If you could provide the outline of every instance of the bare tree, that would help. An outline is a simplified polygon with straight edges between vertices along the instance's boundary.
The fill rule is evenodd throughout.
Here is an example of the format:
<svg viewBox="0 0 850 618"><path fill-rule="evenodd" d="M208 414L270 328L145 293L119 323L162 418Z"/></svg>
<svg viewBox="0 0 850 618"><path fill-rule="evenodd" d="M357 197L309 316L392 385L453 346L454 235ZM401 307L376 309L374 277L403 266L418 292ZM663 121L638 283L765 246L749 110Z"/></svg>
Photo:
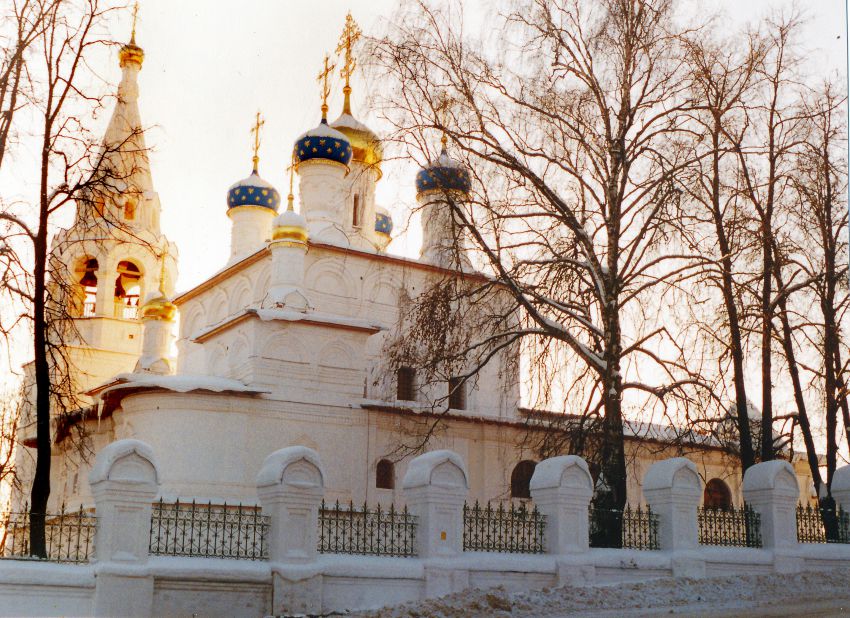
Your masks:
<svg viewBox="0 0 850 618"><path fill-rule="evenodd" d="M832 477L837 465L839 411L845 430L845 438L850 447L850 414L847 389L848 369L846 359L847 339L840 326L850 306L847 285L847 189L846 128L843 118L846 97L837 94L833 85L827 82L822 88L806 96L800 110L804 118L805 135L790 180L796 199L790 213L793 226L777 246L777 255L782 259L782 269L776 269L776 281L788 290L794 304L781 305L782 335L790 368L797 373L800 366L812 374L811 385L823 403L826 440L826 483L814 471L815 486L825 507L832 508L831 489ZM811 431L805 411L798 402L801 428L808 452ZM793 356L794 348L804 347L817 353L804 355L800 361ZM820 311L821 319L817 320L811 310L815 305ZM810 452L809 460L816 459Z"/></svg>
<svg viewBox="0 0 850 618"><path fill-rule="evenodd" d="M730 372L732 377L737 447L743 472L757 461L754 449L745 379L746 343L747 332L742 323L746 312L742 297L743 283L750 275L741 271L746 254L752 247L752 237L746 229L747 214L737 192L738 162L730 136L736 136L746 124L746 110L752 91L758 83L758 71L765 54L765 46L758 36L750 35L724 41L702 34L685 38L690 70L690 86L695 108L691 115L693 165L680 177L688 198L677 218L683 240L691 249L710 259L704 263L695 291L698 297L701 284L706 284L706 295L721 294L718 322L703 312L697 319L701 331L698 336L707 338L719 365L716 375L720 398L724 395L723 378ZM698 424L703 420L723 430L724 415L718 417L690 419ZM700 312L705 303L697 302L692 305ZM713 312L716 303L711 302L709 312Z"/></svg>
<svg viewBox="0 0 850 618"><path fill-rule="evenodd" d="M419 2L407 8L386 38L375 43L374 62L393 84L386 89L381 108L396 130L393 138L407 154L428 153L429 137L444 132L454 152L474 172L473 190L468 200L446 193L444 204L493 277L481 286L468 279L456 289L440 284L438 293L445 308L464 298L488 318L486 327L464 315L463 326L476 334L446 357L475 356L467 379L500 350L521 343L536 346L536 358L570 374L563 391L551 390L582 418L569 426L589 427L614 507L626 503L625 405L633 410L689 404L702 382L687 369L687 353L671 335L663 320L672 300L664 297L691 276L697 257L683 253L671 233L670 218L683 193L673 180L688 162L679 140L687 103L684 58L670 0L545 1L535 0L510 11L497 29L501 43L496 52L465 34L460 17ZM498 286L501 302L486 304ZM433 302L426 294L416 302Z"/></svg>
<svg viewBox="0 0 850 618"><path fill-rule="evenodd" d="M89 58L98 47L112 44L102 36L107 15L115 9L102 6L99 0L37 0L25 3L25 13L15 4L8 18L21 19L23 31L35 30L25 49L13 58L20 66L11 73L26 77L10 81L5 101L23 100L37 123L38 154L36 169L26 169L23 163L16 163L19 176L32 179L37 188L32 199L2 196L0 215L4 251L0 252L4 305L13 309L2 316L4 331L22 324L31 330L33 360L31 366L36 424L36 462L30 502L30 549L33 555L46 556L44 521L50 494L51 424L65 415L81 413L73 363L68 352L68 344L80 338L74 326L76 283L67 278L68 269L50 249L56 218L76 203L79 212L98 214L88 219L99 232L108 234L125 227L106 205L115 193L135 190L126 183L134 172L124 151L144 147L134 133L120 143L102 145L89 128L107 99L96 86L100 80L90 69ZM16 133L10 115L4 138Z"/></svg>

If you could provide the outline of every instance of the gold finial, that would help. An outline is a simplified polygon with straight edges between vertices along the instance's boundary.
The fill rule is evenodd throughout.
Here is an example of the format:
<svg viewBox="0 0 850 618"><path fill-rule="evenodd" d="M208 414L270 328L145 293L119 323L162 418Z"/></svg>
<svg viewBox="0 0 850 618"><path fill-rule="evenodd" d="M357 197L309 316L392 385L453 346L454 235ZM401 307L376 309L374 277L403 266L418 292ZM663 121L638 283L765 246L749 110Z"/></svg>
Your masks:
<svg viewBox="0 0 850 618"><path fill-rule="evenodd" d="M324 59L324 70L318 74L317 79L322 85L322 104L321 108L322 112L322 119L327 121L327 113L328 109L327 100L330 93L328 82L328 77L337 66L334 64L330 64L330 56L326 52Z"/></svg>
<svg viewBox="0 0 850 618"><path fill-rule="evenodd" d="M254 136L253 157L252 159L253 163L253 173L258 173L258 166L259 158L258 153L260 145L260 130L264 123L266 122L262 119L260 111L257 111L255 125L250 131Z"/></svg>
<svg viewBox="0 0 850 618"><path fill-rule="evenodd" d="M137 0L134 5L133 12L132 30L131 31L130 44L135 46L135 35L136 31L137 19L139 4Z"/></svg>
<svg viewBox="0 0 850 618"><path fill-rule="evenodd" d="M344 95L343 113L347 114L351 114L350 98L351 89L350 84L350 78L356 67L356 59L353 57L352 50L353 45L360 39L362 32L354 20L350 11L346 17L344 26L336 52L338 54L344 53L344 64L341 70L341 75L345 80L345 84L343 89Z"/></svg>
<svg viewBox="0 0 850 618"><path fill-rule="evenodd" d="M293 155L290 166L288 167L289 175L289 193L287 197L287 211L294 211L294 200L293 187L294 177L295 161Z"/></svg>
<svg viewBox="0 0 850 618"><path fill-rule="evenodd" d="M452 103L451 99L445 91L438 93L435 109L437 121L442 128L442 134L441 138L442 150L445 151L447 146L448 140L446 130L448 124L450 107L451 107Z"/></svg>

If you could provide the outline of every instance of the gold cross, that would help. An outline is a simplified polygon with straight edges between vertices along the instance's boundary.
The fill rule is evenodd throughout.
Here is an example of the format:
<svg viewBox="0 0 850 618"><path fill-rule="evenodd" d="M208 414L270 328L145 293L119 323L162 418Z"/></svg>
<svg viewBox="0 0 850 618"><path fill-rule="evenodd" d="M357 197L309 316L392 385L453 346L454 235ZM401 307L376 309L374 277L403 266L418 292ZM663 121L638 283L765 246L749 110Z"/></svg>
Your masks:
<svg viewBox="0 0 850 618"><path fill-rule="evenodd" d="M135 45L135 37L137 21L137 17L139 4L137 0L134 5L133 12L133 17L130 44Z"/></svg>
<svg viewBox="0 0 850 618"><path fill-rule="evenodd" d="M264 125L265 121L261 118L261 114L257 110L255 125L250 131L254 136L253 160L254 166L254 172L257 172L257 167L259 159L258 153L260 145L260 128Z"/></svg>
<svg viewBox="0 0 850 618"><path fill-rule="evenodd" d="M437 96L436 104L434 110L435 110L438 122L443 126L443 133L441 139L443 149L446 148L447 142L446 127L448 123L450 114L450 109L453 104L452 100L446 91L441 91Z"/></svg>
<svg viewBox="0 0 850 618"><path fill-rule="evenodd" d="M324 70L317 75L317 79L322 85L322 119L326 121L328 108L327 101L330 92L328 84L328 77L337 66L334 64L330 64L330 56L326 52L324 59Z"/></svg>
<svg viewBox="0 0 850 618"><path fill-rule="evenodd" d="M345 78L345 87L349 88L349 79L356 67L356 60L352 54L352 47L360 38L362 33L349 11L346 17L344 27L336 52L338 54L344 53L344 64L341 70L341 76Z"/></svg>

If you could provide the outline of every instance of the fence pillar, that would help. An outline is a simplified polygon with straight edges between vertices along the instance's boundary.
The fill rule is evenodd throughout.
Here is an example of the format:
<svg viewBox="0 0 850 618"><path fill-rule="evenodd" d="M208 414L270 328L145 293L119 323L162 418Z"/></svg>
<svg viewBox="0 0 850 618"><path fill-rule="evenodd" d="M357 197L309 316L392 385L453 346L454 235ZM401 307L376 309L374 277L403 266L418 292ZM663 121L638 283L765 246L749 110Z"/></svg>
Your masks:
<svg viewBox="0 0 850 618"><path fill-rule="evenodd" d="M96 578L95 605L95 616L138 615L151 615L154 581L145 569L148 553L152 503L159 491L158 472L151 447L141 441L125 439L111 443L98 454L89 476L90 483L96 507L97 525L95 540Z"/></svg>
<svg viewBox="0 0 850 618"><path fill-rule="evenodd" d="M574 455L567 455L547 459L537 464L530 482L530 492L535 505L546 518L545 539L547 552L553 554L579 553L587 551L589 546L589 504L593 494L593 481L584 458Z"/></svg>
<svg viewBox="0 0 850 618"><path fill-rule="evenodd" d="M756 464L745 471L743 483L743 494L745 503L750 505L760 516L763 547L774 550L774 566L776 571L788 573L799 572L804 566L801 558L788 554L787 550L794 550L798 545L797 536L796 509L800 492L794 469L789 462L782 460L774 460Z"/></svg>
<svg viewBox="0 0 850 618"><path fill-rule="evenodd" d="M406 503L411 513L418 518L416 537L419 558L459 555L463 550L463 506L468 493L468 478L463 460L458 454L448 450L437 450L418 456L409 463L402 485Z"/></svg>
<svg viewBox="0 0 850 618"><path fill-rule="evenodd" d="M833 497L838 505L846 512L850 512L850 465L845 465L835 470L832 483L831 492Z"/></svg>
<svg viewBox="0 0 850 618"><path fill-rule="evenodd" d="M273 614L320 613L322 606L322 579L313 570L302 567L293 568L293 564L313 563L317 558L318 528L318 515L324 491L324 473L320 458L314 450L301 446L291 446L274 452L266 458L257 477L257 490L263 513L270 516L269 555L272 564L273 586Z"/></svg>
<svg viewBox="0 0 850 618"><path fill-rule="evenodd" d="M643 482L643 493L651 510L657 514L659 519L659 542L662 550L685 550L696 549L699 545L699 536L697 511L702 490L702 485L695 464L687 458L677 457L654 462L645 474Z"/></svg>

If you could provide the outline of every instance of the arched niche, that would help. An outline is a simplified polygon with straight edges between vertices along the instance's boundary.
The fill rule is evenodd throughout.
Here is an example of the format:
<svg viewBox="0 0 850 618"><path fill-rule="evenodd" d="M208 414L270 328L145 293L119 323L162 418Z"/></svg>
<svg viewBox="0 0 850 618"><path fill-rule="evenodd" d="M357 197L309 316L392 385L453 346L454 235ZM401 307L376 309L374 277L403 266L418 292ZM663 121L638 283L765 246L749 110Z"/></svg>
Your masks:
<svg viewBox="0 0 850 618"><path fill-rule="evenodd" d="M536 467L537 462L530 460L522 460L516 464L512 471L510 480L511 498L526 499L531 499L530 488L530 483Z"/></svg>
<svg viewBox="0 0 850 618"><path fill-rule="evenodd" d="M718 478L712 478L706 484L703 493L703 508L710 509L727 510L732 508L732 495L729 486L722 480Z"/></svg>

